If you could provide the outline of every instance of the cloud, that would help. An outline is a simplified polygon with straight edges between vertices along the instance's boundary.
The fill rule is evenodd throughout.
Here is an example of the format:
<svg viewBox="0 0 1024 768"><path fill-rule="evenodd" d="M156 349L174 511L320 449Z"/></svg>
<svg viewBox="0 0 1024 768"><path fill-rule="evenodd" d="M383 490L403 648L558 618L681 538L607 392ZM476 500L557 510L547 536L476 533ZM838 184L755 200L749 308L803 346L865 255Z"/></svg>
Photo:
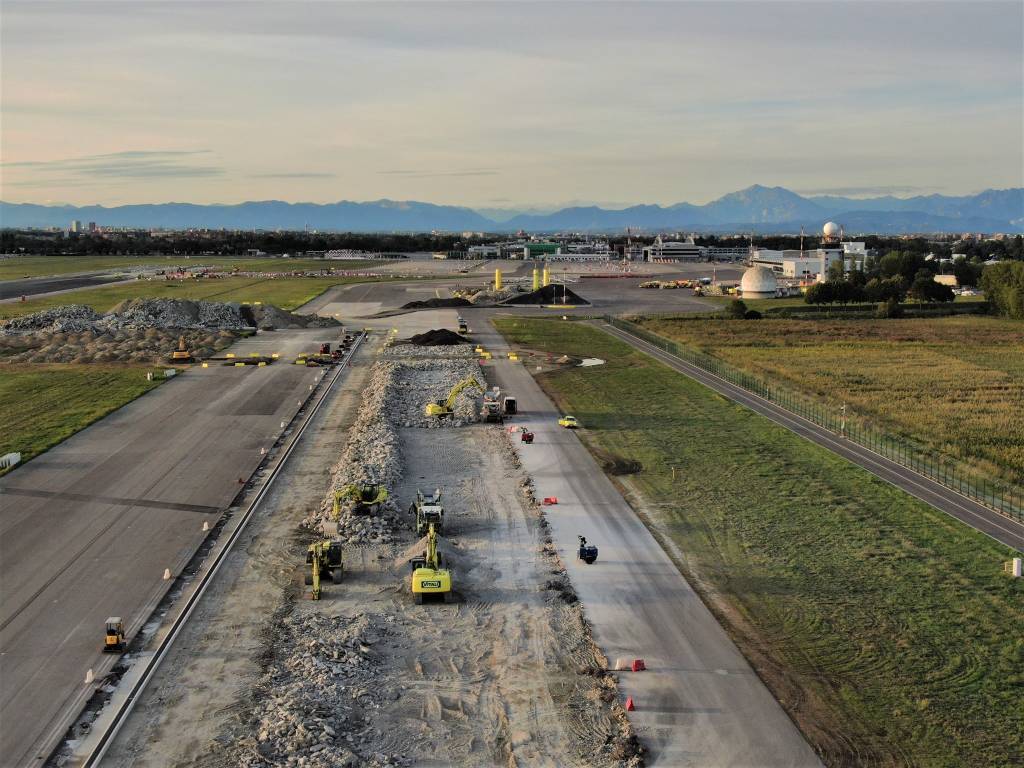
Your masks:
<svg viewBox="0 0 1024 768"><path fill-rule="evenodd" d="M253 178L280 179L300 179L323 178L336 178L337 174L329 172L282 172L278 173L259 173L250 175Z"/></svg>
<svg viewBox="0 0 1024 768"><path fill-rule="evenodd" d="M389 170L377 171L377 175L398 176L409 178L463 177L484 176L495 176L499 174L498 170L488 169L473 169L454 171L441 171L407 170L402 169L398 170Z"/></svg>
<svg viewBox="0 0 1024 768"><path fill-rule="evenodd" d="M909 194L935 191L930 187L899 185L889 186L838 187L834 188L806 189L793 189L797 193L805 195L819 195L858 196Z"/></svg>
<svg viewBox="0 0 1024 768"><path fill-rule="evenodd" d="M0 164L4 169L21 169L33 174L44 175L48 181L66 183L75 179L88 179L199 178L220 176L225 173L220 166L194 163L193 157L211 154L208 150L168 150L146 151L134 150L47 161L28 161L8 162Z"/></svg>

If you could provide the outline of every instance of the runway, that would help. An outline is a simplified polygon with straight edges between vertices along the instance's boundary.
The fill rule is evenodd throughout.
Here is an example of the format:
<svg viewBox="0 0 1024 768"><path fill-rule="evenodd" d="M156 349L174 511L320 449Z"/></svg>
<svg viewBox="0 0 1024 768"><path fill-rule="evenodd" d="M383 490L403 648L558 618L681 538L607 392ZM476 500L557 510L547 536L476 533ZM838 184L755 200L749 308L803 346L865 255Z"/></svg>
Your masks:
<svg viewBox="0 0 1024 768"><path fill-rule="evenodd" d="M177 575L206 537L202 524L215 524L261 461L260 448L271 446L309 392L318 370L288 364L295 354L339 338L338 328L268 332L239 342L231 348L238 355L280 353L282 361L266 368L196 367L153 390L0 479L0 749L4 766L40 765L96 685L84 684L90 668L98 680L112 668L118 657L101 653L104 621L109 616L123 617L130 641L172 584L163 578L165 568Z"/></svg>

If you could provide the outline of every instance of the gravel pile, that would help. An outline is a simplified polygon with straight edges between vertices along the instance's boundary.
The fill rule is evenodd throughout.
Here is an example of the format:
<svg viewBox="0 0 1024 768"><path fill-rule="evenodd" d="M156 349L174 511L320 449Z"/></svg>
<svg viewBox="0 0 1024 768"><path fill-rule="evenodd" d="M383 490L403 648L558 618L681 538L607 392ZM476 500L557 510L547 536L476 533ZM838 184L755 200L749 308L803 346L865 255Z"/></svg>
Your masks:
<svg viewBox="0 0 1024 768"><path fill-rule="evenodd" d="M510 288L505 288L499 291L488 289L481 290L469 297L469 302L474 305L485 304L491 304L501 302L519 293L518 289L512 287Z"/></svg>
<svg viewBox="0 0 1024 768"><path fill-rule="evenodd" d="M405 342L418 346L451 346L465 344L471 344L470 340L448 329L434 329L420 334L413 335Z"/></svg>
<svg viewBox="0 0 1024 768"><path fill-rule="evenodd" d="M393 617L380 614L363 614L355 618L315 614L285 617L274 629L273 647L279 651L264 673L252 698L256 704L245 729L251 734L235 742L231 748L239 768L270 765L315 768L354 768L358 766L401 766L413 763L409 756L385 754L370 748L377 736L366 713L378 708L382 702L400 697L400 690L393 685L388 689L373 648L392 632Z"/></svg>

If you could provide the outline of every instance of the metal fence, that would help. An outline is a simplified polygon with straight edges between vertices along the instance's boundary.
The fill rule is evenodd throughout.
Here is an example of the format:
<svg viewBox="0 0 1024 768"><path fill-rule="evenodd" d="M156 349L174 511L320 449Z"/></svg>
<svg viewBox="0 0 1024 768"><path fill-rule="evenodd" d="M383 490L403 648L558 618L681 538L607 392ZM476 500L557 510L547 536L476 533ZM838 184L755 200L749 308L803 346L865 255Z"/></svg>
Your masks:
<svg viewBox="0 0 1024 768"><path fill-rule="evenodd" d="M716 358L651 332L632 322L605 315L605 322L674 355L682 360L768 401L783 409L868 449L891 461L906 467L982 505L1019 522L1024 522L1024 491L1018 486L984 477L961 462L939 454L905 438L893 436L869 424L859 416L847 414L844 406L827 405L795 392L765 381L749 373L736 369Z"/></svg>

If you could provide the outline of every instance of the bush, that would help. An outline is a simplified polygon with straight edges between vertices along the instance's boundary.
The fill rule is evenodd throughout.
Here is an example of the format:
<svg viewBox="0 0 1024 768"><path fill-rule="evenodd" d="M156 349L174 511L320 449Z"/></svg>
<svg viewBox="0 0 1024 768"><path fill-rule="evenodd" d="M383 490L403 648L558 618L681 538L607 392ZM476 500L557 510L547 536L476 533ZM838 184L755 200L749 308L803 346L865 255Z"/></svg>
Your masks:
<svg viewBox="0 0 1024 768"><path fill-rule="evenodd" d="M744 319L749 320L758 320L762 318L762 315L759 311L751 309L746 311L743 316Z"/></svg>
<svg viewBox="0 0 1024 768"><path fill-rule="evenodd" d="M747 312L747 306L742 300L736 299L731 302L727 308L727 314L731 317L737 319L743 319Z"/></svg>
<svg viewBox="0 0 1024 768"><path fill-rule="evenodd" d="M1011 262L1006 261L985 267L980 282L988 300L998 313L1016 319L1024 319L1024 262L1016 261Z"/></svg>
<svg viewBox="0 0 1024 768"><path fill-rule="evenodd" d="M893 319L902 317L903 311L899 301L895 298L890 298L885 301L879 303L875 316L880 319Z"/></svg>

